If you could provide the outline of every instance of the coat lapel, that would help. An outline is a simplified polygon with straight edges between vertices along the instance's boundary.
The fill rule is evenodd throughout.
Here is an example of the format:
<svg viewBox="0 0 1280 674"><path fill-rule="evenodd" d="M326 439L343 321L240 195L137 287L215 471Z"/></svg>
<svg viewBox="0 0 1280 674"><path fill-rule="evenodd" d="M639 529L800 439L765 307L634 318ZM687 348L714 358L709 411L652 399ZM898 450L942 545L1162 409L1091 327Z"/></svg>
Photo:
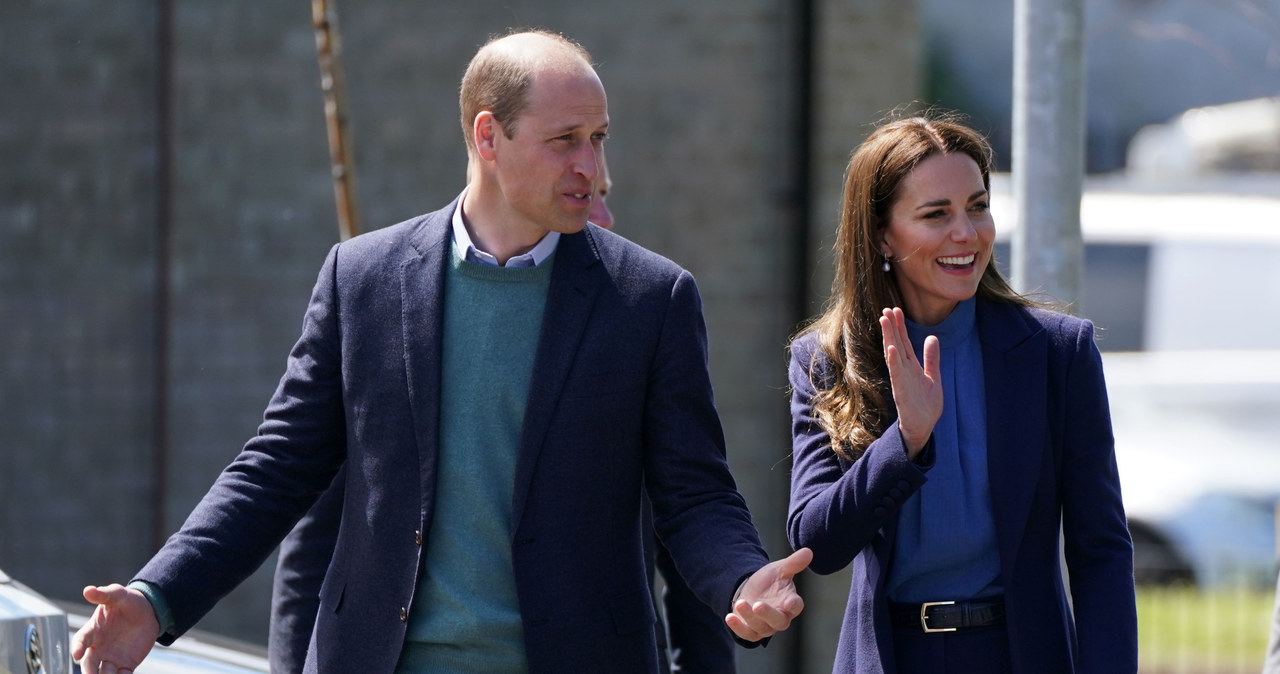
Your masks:
<svg viewBox="0 0 1280 674"><path fill-rule="evenodd" d="M1007 570L1012 569L1040 476L1043 454L1047 450L1047 389L1046 378L1047 356L1046 335L1042 328L1028 321L1015 306L979 301L977 318L982 346L987 408L988 468L993 510L1002 566Z"/></svg>
<svg viewBox="0 0 1280 674"><path fill-rule="evenodd" d="M578 233L562 236L558 244L535 357L522 431L516 469L512 516L513 535L522 517L535 467L564 384L578 351L596 296L607 277L589 227Z"/></svg>
<svg viewBox="0 0 1280 674"><path fill-rule="evenodd" d="M418 451L423 498L424 522L429 524L435 489L438 460L440 396L442 369L444 277L450 249L450 219L459 202L455 201L451 206L426 216L408 239L413 251L401 266L402 299L402 334L409 402L413 417L413 431Z"/></svg>

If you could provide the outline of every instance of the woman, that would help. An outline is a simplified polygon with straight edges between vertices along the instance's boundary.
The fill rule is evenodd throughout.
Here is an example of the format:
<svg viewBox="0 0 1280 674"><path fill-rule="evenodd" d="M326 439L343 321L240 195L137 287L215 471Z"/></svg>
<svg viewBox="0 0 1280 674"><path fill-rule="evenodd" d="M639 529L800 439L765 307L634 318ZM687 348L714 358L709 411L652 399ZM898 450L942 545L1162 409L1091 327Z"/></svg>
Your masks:
<svg viewBox="0 0 1280 674"><path fill-rule="evenodd" d="M853 155L846 175L833 296L828 309L790 346L794 463L787 533L793 546L813 549L812 570L830 574L852 563L852 583L835 661L837 672L1135 672L1137 664L1132 551L1121 500L1101 359L1090 322L1047 310L1012 291L993 261L994 222L989 211L990 147L980 134L948 118L910 118L878 127ZM1069 603L1059 565L1060 524L1071 589Z"/></svg>

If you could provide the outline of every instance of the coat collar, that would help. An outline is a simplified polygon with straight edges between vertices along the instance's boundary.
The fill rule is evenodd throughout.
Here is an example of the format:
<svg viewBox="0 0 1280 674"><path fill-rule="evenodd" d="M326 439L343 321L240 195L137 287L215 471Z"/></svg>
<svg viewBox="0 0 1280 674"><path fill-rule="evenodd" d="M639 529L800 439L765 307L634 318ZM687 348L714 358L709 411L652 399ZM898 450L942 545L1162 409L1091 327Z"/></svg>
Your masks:
<svg viewBox="0 0 1280 674"><path fill-rule="evenodd" d="M578 233L559 237L534 364L519 447L513 499L513 523L518 527L540 452L565 381L571 369L598 294L607 279L593 224ZM461 205L457 199L448 206L418 219L406 237L414 252L402 265L402 286L404 301L403 339L415 436L423 466L422 485L427 510L434 499L437 461L443 334L443 283L450 252L452 214Z"/></svg>
<svg viewBox="0 0 1280 674"><path fill-rule="evenodd" d="M439 444L439 422L443 343L443 292L445 271L449 262L450 218L460 202L456 199L448 207L421 217L411 227L407 237L411 252L401 264L402 336L409 403L421 471L420 486L423 496L424 527L430 525L430 510L434 502Z"/></svg>
<svg viewBox="0 0 1280 674"><path fill-rule="evenodd" d="M557 246L529 390L516 465L516 483L512 501L513 532L520 521L534 471L558 400L589 321L596 296L607 278L592 224L577 233L562 235ZM421 460L424 507L429 511L434 500L439 451L440 383L444 337L444 274L449 262L453 211L462 206L457 199L448 206L418 219L406 236L413 253L402 264L403 340L414 432Z"/></svg>
<svg viewBox="0 0 1280 674"><path fill-rule="evenodd" d="M522 431L517 465L512 517L513 531L519 526L538 458L565 381L575 360L597 296L607 277L594 234L594 224L575 234L561 236L556 252L534 364Z"/></svg>
<svg viewBox="0 0 1280 674"><path fill-rule="evenodd" d="M1045 452L1050 451L1047 412L1047 337L1043 329L1021 308L1016 305L978 301L977 322L982 348L987 405L988 470L994 516L1002 566L1006 570L1014 568L1015 558L1037 489Z"/></svg>

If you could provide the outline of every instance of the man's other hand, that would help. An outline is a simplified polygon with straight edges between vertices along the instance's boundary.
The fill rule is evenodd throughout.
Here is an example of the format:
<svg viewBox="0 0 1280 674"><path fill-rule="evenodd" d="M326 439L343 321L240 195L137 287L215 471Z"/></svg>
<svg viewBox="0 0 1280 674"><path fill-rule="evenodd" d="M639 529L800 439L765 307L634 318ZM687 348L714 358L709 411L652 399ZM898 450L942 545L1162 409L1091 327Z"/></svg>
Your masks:
<svg viewBox="0 0 1280 674"><path fill-rule="evenodd" d="M725 617L726 623L739 638L749 641L758 641L788 628L792 620L802 612L804 604L795 587L793 580L794 576L806 569L812 560L814 554L807 548L802 548L786 558L769 563L750 576L742 585L734 602L733 611Z"/></svg>
<svg viewBox="0 0 1280 674"><path fill-rule="evenodd" d="M90 586L83 589L85 599L96 605L93 615L77 632L71 641L73 659L81 663L82 674L131 674L151 650L159 633L159 624L152 605L140 591L115 584L100 587Z"/></svg>

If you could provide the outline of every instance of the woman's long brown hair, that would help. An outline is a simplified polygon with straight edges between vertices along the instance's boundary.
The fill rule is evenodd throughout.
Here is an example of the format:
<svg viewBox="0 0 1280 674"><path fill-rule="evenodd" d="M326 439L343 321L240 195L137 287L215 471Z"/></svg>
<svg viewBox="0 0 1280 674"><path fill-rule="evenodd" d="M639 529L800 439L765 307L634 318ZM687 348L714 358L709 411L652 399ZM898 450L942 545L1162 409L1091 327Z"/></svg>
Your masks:
<svg viewBox="0 0 1280 674"><path fill-rule="evenodd" d="M981 134L959 122L955 115L895 119L878 127L853 154L845 178L841 219L835 245L836 268L831 297L823 314L801 332L817 332L821 356L827 359L831 376L828 389L820 381L813 405L820 424L831 437L833 450L847 459L856 460L885 429L889 415L886 395L891 395L878 320L884 308L904 306L894 272L883 272L880 245L899 185L922 160L937 154L966 153L980 168L985 188L990 189L991 146ZM1031 306L1036 304L1015 292L999 273L993 255L980 281L976 295L985 299Z"/></svg>

